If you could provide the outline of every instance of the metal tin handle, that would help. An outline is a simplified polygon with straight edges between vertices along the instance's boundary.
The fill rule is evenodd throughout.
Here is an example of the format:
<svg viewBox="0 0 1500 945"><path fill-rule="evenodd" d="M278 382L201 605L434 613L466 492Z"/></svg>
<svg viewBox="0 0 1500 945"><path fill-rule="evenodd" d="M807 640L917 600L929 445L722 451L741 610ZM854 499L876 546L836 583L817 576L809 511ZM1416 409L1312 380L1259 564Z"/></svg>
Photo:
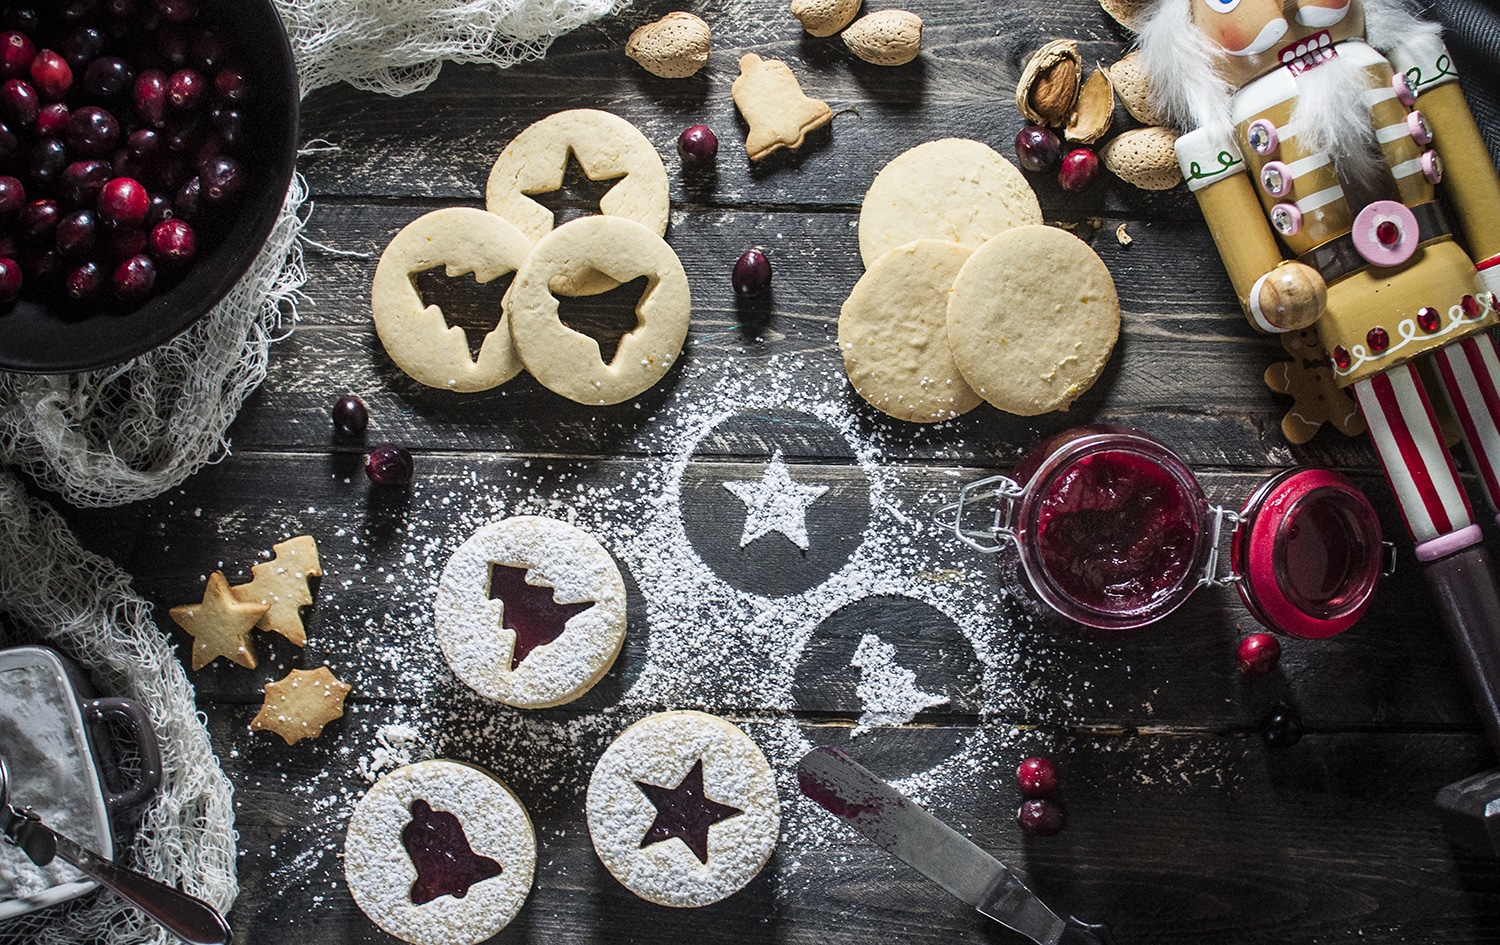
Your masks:
<svg viewBox="0 0 1500 945"><path fill-rule="evenodd" d="M159 787L162 775L162 765L159 746L148 714L136 701L120 697L108 697L82 701L81 705L86 722L92 726L99 726L112 718L125 722L132 732L140 755L140 772L135 784L116 794L105 783L105 802L112 815L141 803Z"/></svg>
<svg viewBox="0 0 1500 945"><path fill-rule="evenodd" d="M1007 546L1002 537L1019 548L1019 540L1014 529L1014 518L1018 501L1026 491L1014 480L1001 474L966 484L960 491L957 502L944 506L938 513L939 517L951 527L956 537L965 544L987 554L997 553ZM995 509L988 528L965 527L965 517L973 515L973 510L987 500L994 500Z"/></svg>

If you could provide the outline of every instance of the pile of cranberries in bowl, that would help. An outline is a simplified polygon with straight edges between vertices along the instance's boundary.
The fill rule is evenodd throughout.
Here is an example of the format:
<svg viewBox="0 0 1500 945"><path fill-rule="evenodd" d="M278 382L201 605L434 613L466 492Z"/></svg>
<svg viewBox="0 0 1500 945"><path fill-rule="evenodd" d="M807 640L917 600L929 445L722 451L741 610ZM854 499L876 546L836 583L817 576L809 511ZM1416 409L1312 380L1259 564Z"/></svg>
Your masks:
<svg viewBox="0 0 1500 945"><path fill-rule="evenodd" d="M248 181L237 153L246 138L245 110L253 100L253 84L227 38L199 15L197 0L40 0L33 6L10 4L0 8L0 306L25 297L59 308L127 312L178 281L197 257L204 233L230 215Z"/></svg>

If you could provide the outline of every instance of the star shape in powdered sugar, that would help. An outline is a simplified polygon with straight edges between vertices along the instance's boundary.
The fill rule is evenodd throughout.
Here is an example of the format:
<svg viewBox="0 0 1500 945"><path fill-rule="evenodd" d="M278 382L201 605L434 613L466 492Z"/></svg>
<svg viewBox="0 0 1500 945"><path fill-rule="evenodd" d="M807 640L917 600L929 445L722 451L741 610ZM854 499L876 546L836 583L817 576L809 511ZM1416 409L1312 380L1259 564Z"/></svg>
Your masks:
<svg viewBox="0 0 1500 945"><path fill-rule="evenodd" d="M707 798L704 787L703 762L700 757L676 787L669 788L638 781L634 782L656 809L656 817L641 842L641 848L673 838L681 839L703 864L708 864L708 832L713 824L744 813L741 809L715 802Z"/></svg>
<svg viewBox="0 0 1500 945"><path fill-rule="evenodd" d="M806 526L806 512L811 503L828 491L828 486L800 485L793 480L781 452L777 450L767 465L759 481L726 481L723 486L746 504L746 517L740 543L742 548L772 531L780 533L804 552L810 547Z"/></svg>

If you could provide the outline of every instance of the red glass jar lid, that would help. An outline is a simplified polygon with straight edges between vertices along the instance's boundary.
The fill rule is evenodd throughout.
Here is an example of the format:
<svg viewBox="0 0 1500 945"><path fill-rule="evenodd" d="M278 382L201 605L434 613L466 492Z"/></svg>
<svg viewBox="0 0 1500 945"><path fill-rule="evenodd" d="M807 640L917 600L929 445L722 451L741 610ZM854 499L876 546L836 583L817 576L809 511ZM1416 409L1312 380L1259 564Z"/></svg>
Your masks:
<svg viewBox="0 0 1500 945"><path fill-rule="evenodd" d="M1304 638L1326 638L1353 626L1367 608L1380 575L1384 553L1379 519L1366 496L1346 478L1327 469L1295 469L1284 472L1263 484L1246 503L1231 543L1231 563L1242 600L1256 618L1271 629Z"/></svg>

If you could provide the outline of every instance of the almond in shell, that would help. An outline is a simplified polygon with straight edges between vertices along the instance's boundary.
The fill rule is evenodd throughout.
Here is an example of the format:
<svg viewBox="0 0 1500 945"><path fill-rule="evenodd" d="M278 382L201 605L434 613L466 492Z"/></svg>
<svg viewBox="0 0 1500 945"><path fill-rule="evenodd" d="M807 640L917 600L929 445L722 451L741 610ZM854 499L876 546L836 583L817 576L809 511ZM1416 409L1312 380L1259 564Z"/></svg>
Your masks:
<svg viewBox="0 0 1500 945"><path fill-rule="evenodd" d="M1131 116L1145 125L1167 125L1167 115L1153 97L1148 77L1140 67L1137 53L1133 52L1105 70L1108 80L1114 91Z"/></svg>
<svg viewBox="0 0 1500 945"><path fill-rule="evenodd" d="M1107 143L1100 151L1100 157L1106 168L1126 182L1145 190L1169 190L1183 180L1175 152L1176 132L1167 127L1150 127L1124 132Z"/></svg>
<svg viewBox="0 0 1500 945"><path fill-rule="evenodd" d="M882 10L862 17L849 26L843 34L845 45L859 58L874 65L893 66L905 64L916 58L921 48L922 21L917 15L901 10Z"/></svg>
<svg viewBox="0 0 1500 945"><path fill-rule="evenodd" d="M686 12L672 12L657 21L639 27L628 38L625 49L626 55L636 61L649 72L662 78L684 78L695 74L708 61L711 45L711 32L707 23L697 16Z"/></svg>
<svg viewBox="0 0 1500 945"><path fill-rule="evenodd" d="M852 22L860 7L862 0L792 0L790 7L791 14L800 21L808 34L817 37L826 37L834 35Z"/></svg>
<svg viewBox="0 0 1500 945"><path fill-rule="evenodd" d="M1058 40L1046 44L1034 54L1025 67L1016 90L1016 103L1022 114L1033 123L1053 127L1062 126L1073 111L1080 90L1082 70L1077 41Z"/></svg>
<svg viewBox="0 0 1500 945"><path fill-rule="evenodd" d="M1110 128L1114 111L1115 97L1107 77L1102 69L1096 69L1083 84L1079 92L1074 110L1064 130L1064 135L1069 141L1085 144L1092 144L1104 136Z"/></svg>

